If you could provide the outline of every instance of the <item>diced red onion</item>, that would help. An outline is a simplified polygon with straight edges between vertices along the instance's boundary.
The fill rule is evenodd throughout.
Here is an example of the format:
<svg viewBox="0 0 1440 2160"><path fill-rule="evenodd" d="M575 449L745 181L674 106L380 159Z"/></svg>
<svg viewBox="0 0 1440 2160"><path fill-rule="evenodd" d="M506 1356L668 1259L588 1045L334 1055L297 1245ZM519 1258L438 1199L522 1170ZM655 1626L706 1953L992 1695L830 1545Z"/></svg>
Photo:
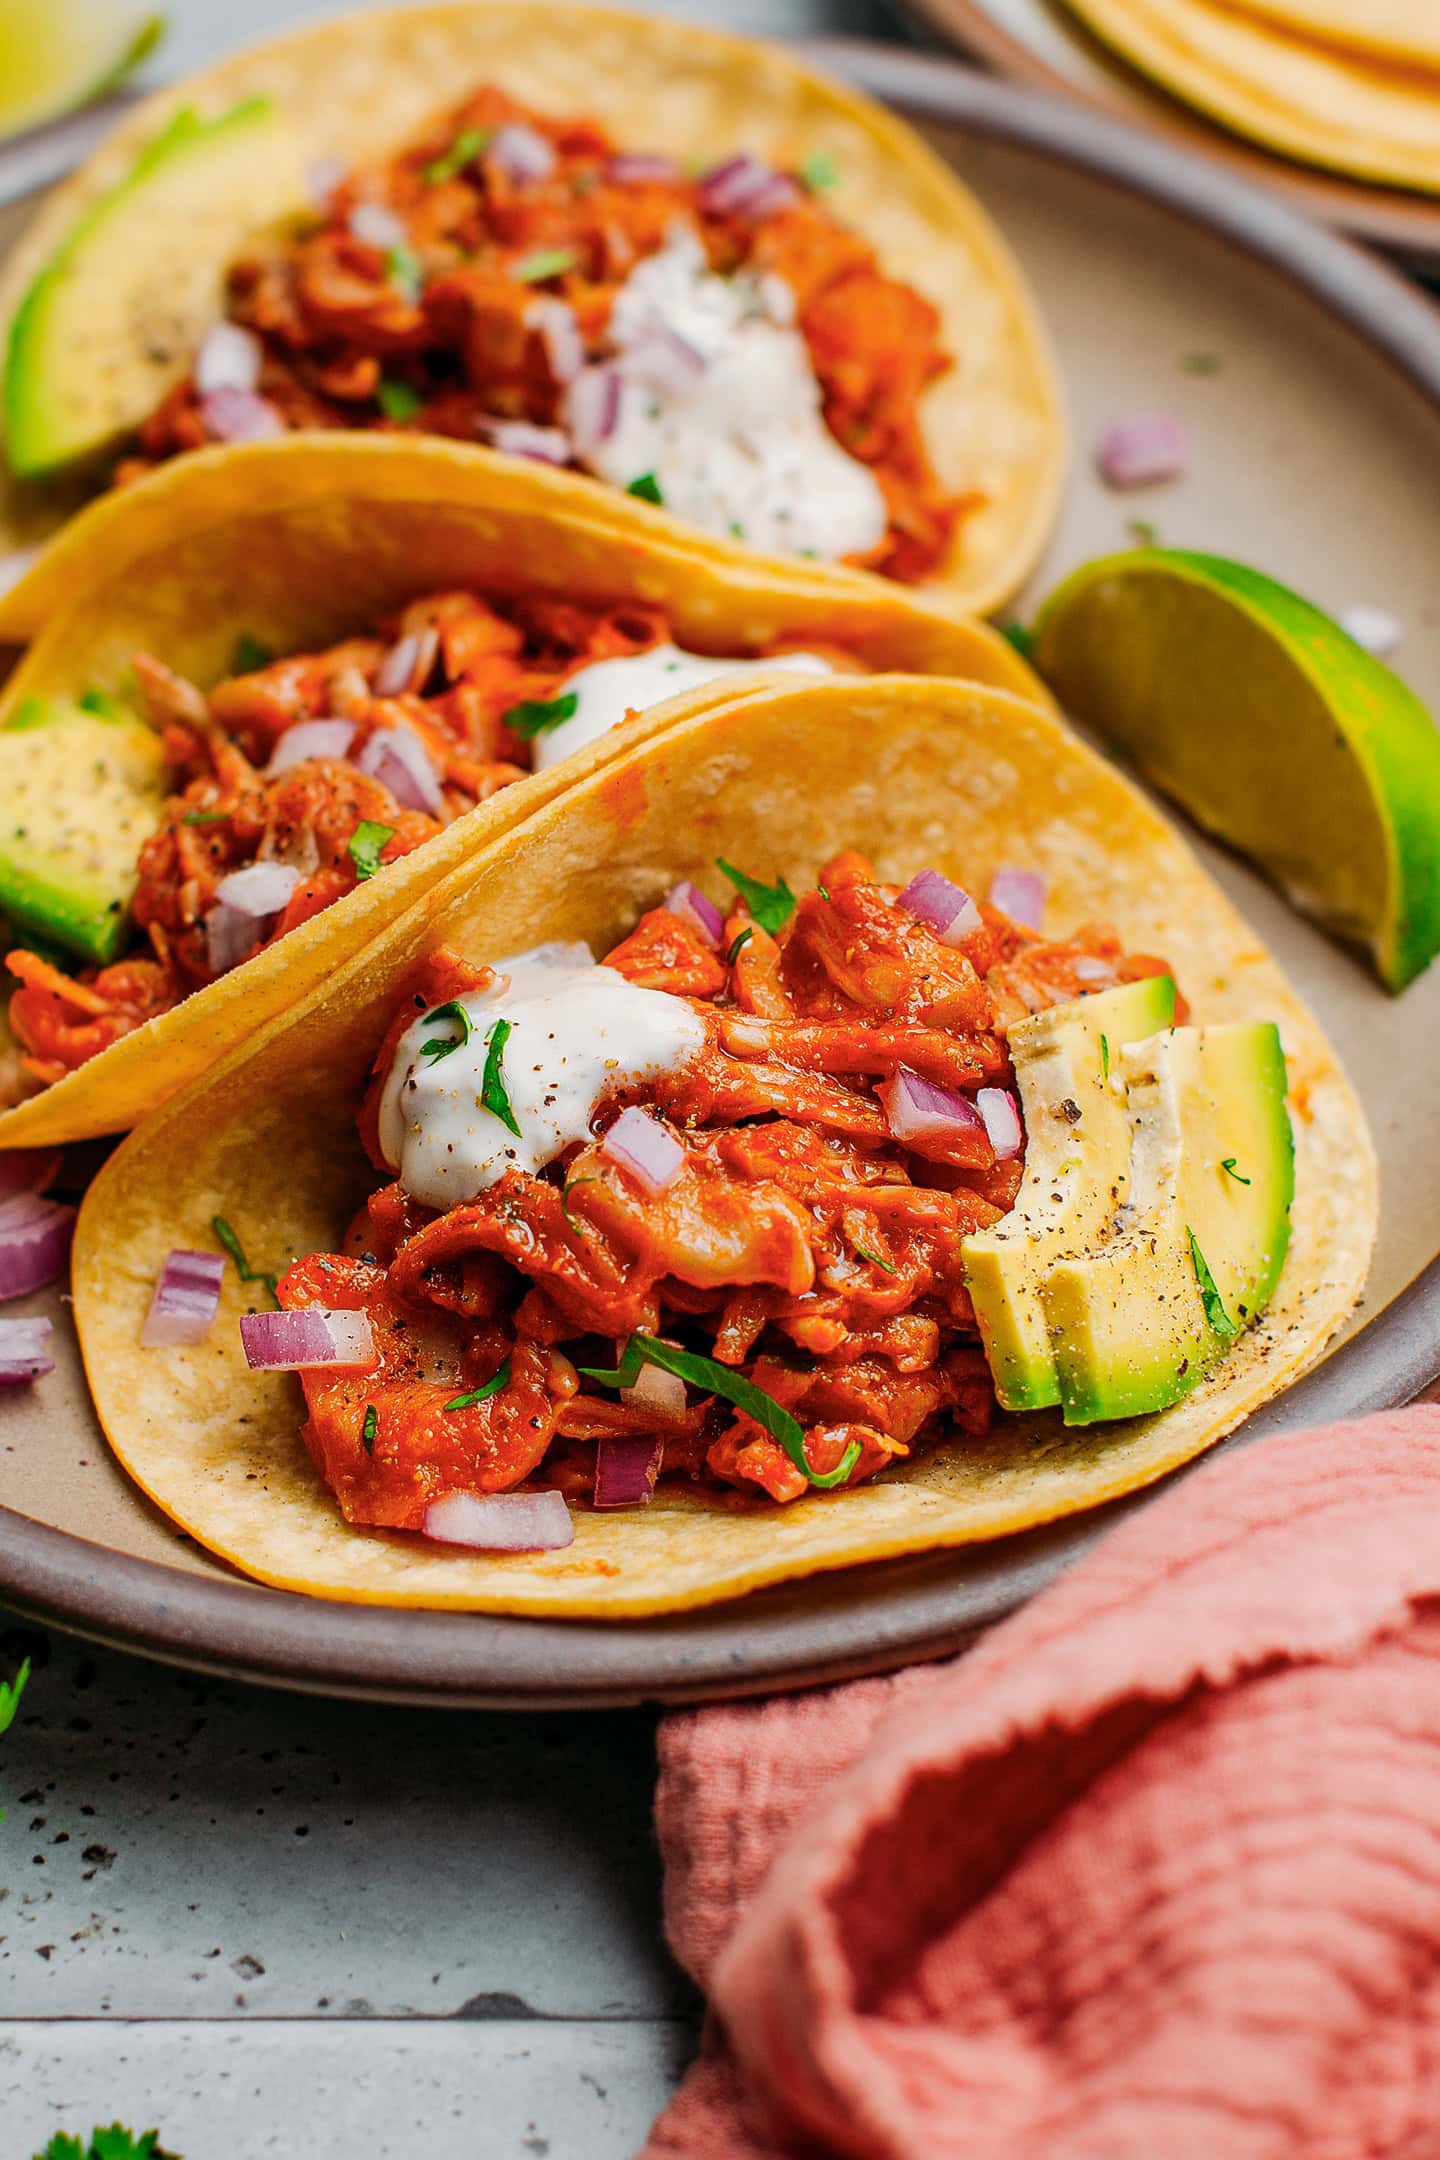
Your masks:
<svg viewBox="0 0 1440 2160"><path fill-rule="evenodd" d="M663 1450L663 1436L646 1434L615 1434L602 1436L597 1444L593 1504L597 1511L647 1506L652 1499ZM646 1368L647 1373L655 1372L655 1368ZM656 1377L673 1378L656 1373Z"/></svg>
<svg viewBox="0 0 1440 2160"><path fill-rule="evenodd" d="M561 429L538 425L527 421L485 418L480 423L482 432L493 447L504 454L526 458L556 466L568 465L572 455L571 438Z"/></svg>
<svg viewBox="0 0 1440 2160"><path fill-rule="evenodd" d="M68 1256L76 1215L76 1209L24 1192L0 1205L0 1302L26 1295L51 1283L63 1272Z"/></svg>
<svg viewBox="0 0 1440 2160"><path fill-rule="evenodd" d="M140 1338L145 1347L169 1347L197 1342L205 1336L216 1317L226 1262L219 1254L175 1248L167 1253Z"/></svg>
<svg viewBox="0 0 1440 2160"><path fill-rule="evenodd" d="M1357 604L1343 611L1338 618L1341 628L1358 644L1377 657L1384 657L1400 643L1403 633L1402 625L1397 618L1378 608L1364 604Z"/></svg>
<svg viewBox="0 0 1440 2160"><path fill-rule="evenodd" d="M340 759L346 756L355 735L355 722L331 718L298 723L286 730L279 739L266 768L267 775L275 776L308 759Z"/></svg>
<svg viewBox="0 0 1440 2160"><path fill-rule="evenodd" d="M574 379L585 365L585 345L574 310L569 304L553 295L541 295L526 309L525 324L538 332L551 375L557 383L567 383Z"/></svg>
<svg viewBox="0 0 1440 2160"><path fill-rule="evenodd" d="M0 1204L22 1195L42 1194L59 1173L63 1157L60 1149L19 1149L0 1152Z"/></svg>
<svg viewBox="0 0 1440 2160"><path fill-rule="evenodd" d="M585 368L570 384L567 400L567 418L576 453L582 458L589 456L612 438L619 423L623 381L615 366Z"/></svg>
<svg viewBox="0 0 1440 2160"><path fill-rule="evenodd" d="M1156 414L1127 416L1110 424L1102 433L1096 453L1097 470L1108 485L1120 489L1142 486L1180 477L1189 464L1189 443L1182 424L1170 415Z"/></svg>
<svg viewBox="0 0 1440 2160"><path fill-rule="evenodd" d="M698 201L703 212L718 216L768 217L798 199L799 190L791 180L748 153L742 153L709 170L699 182Z"/></svg>
<svg viewBox="0 0 1440 2160"><path fill-rule="evenodd" d="M428 1504L424 1518L424 1536L435 1541L489 1551L559 1550L573 1543L574 1525L563 1497L555 1491L485 1495L456 1491Z"/></svg>
<svg viewBox="0 0 1440 2160"><path fill-rule="evenodd" d="M217 903L204 918L208 967L216 977L226 974L248 957L259 939L261 925L251 914Z"/></svg>
<svg viewBox="0 0 1440 2160"><path fill-rule="evenodd" d="M707 370L706 355L681 334L665 325L653 330L625 350L621 364L625 376L669 395L680 394L696 386Z"/></svg>
<svg viewBox="0 0 1440 2160"><path fill-rule="evenodd" d="M193 369L195 387L203 397L222 390L255 391L259 382L263 353L260 341L253 332L238 324L223 319L212 326L199 346Z"/></svg>
<svg viewBox="0 0 1440 2160"><path fill-rule="evenodd" d="M257 920L277 915L283 911L301 878L298 869L279 861L267 859L228 874L216 888L219 903Z"/></svg>
<svg viewBox="0 0 1440 2160"><path fill-rule="evenodd" d="M1011 866L1002 865L996 869L991 881L988 896L990 904L1015 922L1036 930L1042 927L1047 891L1046 880L1040 874Z"/></svg>
<svg viewBox="0 0 1440 2160"><path fill-rule="evenodd" d="M332 156L321 156L307 162L305 169L306 186L315 207L322 210L328 208L332 195L345 176L346 168L342 160Z"/></svg>
<svg viewBox="0 0 1440 2160"><path fill-rule="evenodd" d="M1081 955L1072 962L1072 971L1078 981L1096 985L1114 983L1116 971L1114 965L1097 957Z"/></svg>
<svg viewBox="0 0 1440 2160"><path fill-rule="evenodd" d="M609 1129L600 1143L601 1151L632 1173L649 1192L657 1194L665 1189L679 1173L685 1162L685 1149L670 1130L640 1107L628 1107Z"/></svg>
<svg viewBox="0 0 1440 2160"><path fill-rule="evenodd" d="M1018 1107L1012 1092L998 1088L983 1088L977 1091L975 1102L983 1121L997 1160L1005 1162L1021 1151L1024 1135Z"/></svg>
<svg viewBox="0 0 1440 2160"><path fill-rule="evenodd" d="M402 220L387 206L372 202L362 202L352 207L348 219L348 229L352 237L364 245L388 252L408 245L408 232Z"/></svg>
<svg viewBox="0 0 1440 2160"><path fill-rule="evenodd" d="M53 1371L55 1362L44 1353L53 1325L47 1317L0 1319L0 1386L26 1384Z"/></svg>
<svg viewBox="0 0 1440 2160"><path fill-rule="evenodd" d="M927 868L916 874L899 896L899 904L933 928L942 943L956 947L983 927L983 919L972 897L936 870Z"/></svg>
<svg viewBox="0 0 1440 2160"><path fill-rule="evenodd" d="M659 153L625 152L612 157L606 169L606 178L620 185L670 184L680 177L679 167L673 160Z"/></svg>
<svg viewBox="0 0 1440 2160"><path fill-rule="evenodd" d="M252 442L278 438L286 432L284 421L275 406L252 390L237 388L220 388L202 397L199 408L204 425L215 440L230 443Z"/></svg>
<svg viewBox="0 0 1440 2160"><path fill-rule="evenodd" d="M409 728L380 729L370 737L355 762L359 769L374 776L403 806L437 815L444 809L443 795L436 772L421 741Z"/></svg>
<svg viewBox="0 0 1440 2160"><path fill-rule="evenodd" d="M248 1366L257 1370L299 1370L323 1367L370 1368L377 1357L370 1319L364 1312L345 1309L333 1310L311 1306L300 1310L246 1314L240 1318L240 1334Z"/></svg>
<svg viewBox="0 0 1440 2160"><path fill-rule="evenodd" d="M902 1067L877 1090L892 1136L923 1156L934 1143L948 1144L961 1133L984 1128L982 1113L965 1097Z"/></svg>
<svg viewBox="0 0 1440 2160"><path fill-rule="evenodd" d="M556 162L556 153L549 140L534 129L522 123L513 123L499 127L488 146L487 155L509 179L518 183L544 180L553 172Z"/></svg>
<svg viewBox="0 0 1440 2160"><path fill-rule="evenodd" d="M719 908L692 881L684 880L675 885L668 894L664 904L667 910L683 919L704 942L713 948L718 948L723 938L724 920Z"/></svg>
<svg viewBox="0 0 1440 2160"><path fill-rule="evenodd" d="M420 692L430 677L440 650L440 634L437 626L431 623L419 631L403 636L390 647L378 666L373 681L374 695L383 698L393 698L409 692Z"/></svg>

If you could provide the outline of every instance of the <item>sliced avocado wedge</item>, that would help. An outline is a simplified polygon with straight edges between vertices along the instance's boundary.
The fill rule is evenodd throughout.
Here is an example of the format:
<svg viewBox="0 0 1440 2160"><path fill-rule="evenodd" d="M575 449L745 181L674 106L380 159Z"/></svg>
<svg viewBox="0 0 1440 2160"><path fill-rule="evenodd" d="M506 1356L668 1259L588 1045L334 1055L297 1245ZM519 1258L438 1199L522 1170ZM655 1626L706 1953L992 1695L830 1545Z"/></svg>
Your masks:
<svg viewBox="0 0 1440 2160"><path fill-rule="evenodd" d="M1277 1029L1270 1023L1176 1029L1121 1049L1120 1063L1133 1133L1130 1192L1120 1226L1095 1252L1060 1259L1045 1278L1044 1298L1068 1425L1160 1411L1190 1392L1271 1297L1285 1261L1294 1184L1293 1135L1286 1107L1286 1067Z"/></svg>
<svg viewBox="0 0 1440 2160"><path fill-rule="evenodd" d="M129 907L136 888L140 847L158 826L167 788L164 758L158 735L135 716L106 717L59 699L29 698L0 734L0 913L24 935L93 964L106 965L120 954L129 936Z"/></svg>
<svg viewBox="0 0 1440 2160"><path fill-rule="evenodd" d="M141 423L188 365L205 332L221 313L226 270L248 237L305 201L300 148L268 100L255 98L208 122L187 109L176 114L123 180L91 206L29 289L12 323L0 405L8 464L19 477L39 477L97 452Z"/></svg>
<svg viewBox="0 0 1440 2160"><path fill-rule="evenodd" d="M1000 1402L1008 1410L1029 1410L1060 1402L1060 1384L1042 1297L1048 1272L1061 1255L1089 1251L1127 1198L1132 1135L1116 1060L1123 1045L1171 1027L1175 1014L1176 987L1169 976L1154 976L1050 1009L1013 1025L1008 1040L1022 1099L1027 1139L1025 1169L1015 1208L1000 1223L964 1239L962 1253L967 1283Z"/></svg>

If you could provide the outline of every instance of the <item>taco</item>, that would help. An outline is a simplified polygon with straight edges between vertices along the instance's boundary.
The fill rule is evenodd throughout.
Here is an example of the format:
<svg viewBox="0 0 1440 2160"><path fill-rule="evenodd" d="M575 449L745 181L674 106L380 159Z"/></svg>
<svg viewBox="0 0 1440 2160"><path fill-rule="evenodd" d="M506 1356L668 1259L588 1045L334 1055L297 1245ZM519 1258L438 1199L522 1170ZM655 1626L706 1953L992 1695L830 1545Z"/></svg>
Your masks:
<svg viewBox="0 0 1440 2160"><path fill-rule="evenodd" d="M732 671L916 668L993 680L1045 695L1007 641L857 573L824 572L662 530L564 474L438 443L349 436L199 453L94 509L62 536L35 577L86 597L51 620L0 698L0 909L21 936L9 951L12 1102L0 1119L0 1146L34 1145L123 1129L315 983L396 909L556 791L575 762L607 758L612 730L632 711L711 702Z"/></svg>
<svg viewBox="0 0 1440 2160"><path fill-rule="evenodd" d="M980 611L1016 588L1045 542L1064 458L1058 392L1043 334L1007 248L955 176L899 122L772 48L674 22L546 1L357 14L245 53L146 103L46 207L0 279L0 335L9 332L2 422L12 486L3 511L13 545L40 537L84 494L198 446L319 428L423 431L581 470L700 529L774 552L861 564ZM9 608L0 635L36 627Z"/></svg>
<svg viewBox="0 0 1440 2160"><path fill-rule="evenodd" d="M402 913L316 992L125 1142L84 1203L74 1255L76 1318L99 1417L130 1475L201 1544L265 1581L344 1600L615 1617L700 1604L813 1570L1000 1535L1131 1491L1197 1454L1314 1361L1359 1294L1375 1225L1374 1168L1362 1114L1321 1033L1249 930L1135 788L1033 705L974 685L897 679L779 685L670 723L585 776ZM192 1323L167 1284L194 1266L211 1273L210 1305Z"/></svg>

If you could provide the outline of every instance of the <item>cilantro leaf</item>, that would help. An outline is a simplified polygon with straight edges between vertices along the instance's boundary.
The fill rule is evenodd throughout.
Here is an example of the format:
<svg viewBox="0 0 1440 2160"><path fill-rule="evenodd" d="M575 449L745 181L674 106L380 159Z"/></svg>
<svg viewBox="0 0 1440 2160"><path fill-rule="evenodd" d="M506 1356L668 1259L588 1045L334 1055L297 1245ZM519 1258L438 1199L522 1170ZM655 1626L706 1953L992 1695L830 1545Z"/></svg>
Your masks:
<svg viewBox="0 0 1440 2160"><path fill-rule="evenodd" d="M424 401L420 393L409 384L399 379L381 378L376 393L377 400L386 418L398 423L408 422L421 411Z"/></svg>
<svg viewBox="0 0 1440 2160"><path fill-rule="evenodd" d="M242 631L235 640L230 659L230 674L235 675L248 674L268 666L275 656L272 649L249 633Z"/></svg>
<svg viewBox="0 0 1440 2160"><path fill-rule="evenodd" d="M816 151L806 158L799 168L801 179L812 192L822 192L836 185L840 176L836 162L824 151Z"/></svg>
<svg viewBox="0 0 1440 2160"><path fill-rule="evenodd" d="M859 1258L877 1267L889 1275L895 1276L898 1272L896 1267L878 1254L852 1239L851 1243L854 1251Z"/></svg>
<svg viewBox="0 0 1440 2160"><path fill-rule="evenodd" d="M1000 626L1001 634L1023 658L1029 658L1033 650L1034 635L1030 628L1018 620L1013 620Z"/></svg>
<svg viewBox="0 0 1440 2160"><path fill-rule="evenodd" d="M277 1278L275 1274L252 1269L237 1234L225 1218L218 1215L211 1218L212 1231L235 1265L241 1283L259 1283L265 1287L277 1309L280 1309L277 1291Z"/></svg>
<svg viewBox="0 0 1440 2160"><path fill-rule="evenodd" d="M166 2155L158 2144L159 2132L153 2129L137 2134L116 2122L108 2127L96 2127L88 2143L63 2132L56 2132L43 2152L35 2155L33 2160L178 2160L178 2156Z"/></svg>
<svg viewBox="0 0 1440 2160"><path fill-rule="evenodd" d="M412 303L419 299L424 283L423 267L419 257L410 245L402 244L388 249L385 256L385 274L388 282Z"/></svg>
<svg viewBox="0 0 1440 2160"><path fill-rule="evenodd" d="M457 1396L442 1406L445 1411L456 1411L475 1406L499 1393L510 1384L512 1366L511 1359L507 1356L493 1377L475 1389Z"/></svg>
<svg viewBox="0 0 1440 2160"><path fill-rule="evenodd" d="M627 485L626 491L627 495L663 507L663 496L656 474L652 471L638 476Z"/></svg>
<svg viewBox="0 0 1440 2160"><path fill-rule="evenodd" d="M378 1430L378 1413L375 1404L366 1404L361 1431L361 1440L367 1455L373 1456L374 1445Z"/></svg>
<svg viewBox="0 0 1440 2160"><path fill-rule="evenodd" d="M35 2156L35 2160L87 2160L86 2150L79 2139L62 2132L56 2132L43 2152Z"/></svg>
<svg viewBox="0 0 1440 2160"><path fill-rule="evenodd" d="M1136 517L1127 521L1127 529L1131 537L1141 546L1152 547L1159 545L1160 537L1158 529L1154 523L1143 518Z"/></svg>
<svg viewBox="0 0 1440 2160"><path fill-rule="evenodd" d="M795 897L782 877L772 887L751 877L720 858L716 865L733 885L758 923L773 936L789 921L796 908Z"/></svg>
<svg viewBox="0 0 1440 2160"><path fill-rule="evenodd" d="M727 951L726 958L726 966L733 968L742 949L753 940L754 932L752 927L747 926L739 932Z"/></svg>
<svg viewBox="0 0 1440 2160"><path fill-rule="evenodd" d="M359 881L367 881L382 867L381 856L384 847L394 835L396 829L384 823L372 820L360 820L348 844L348 851Z"/></svg>
<svg viewBox="0 0 1440 2160"><path fill-rule="evenodd" d="M0 1682L0 1734L4 1733L12 1724L31 1672L30 1662L28 1658L22 1662L13 1682L8 1683Z"/></svg>
<svg viewBox="0 0 1440 2160"><path fill-rule="evenodd" d="M468 1009L456 999L434 1008L425 1015L425 1025L437 1021L454 1020L462 1030L456 1037L437 1037L423 1042L419 1054L431 1063L447 1056L469 1041L475 1028Z"/></svg>
<svg viewBox="0 0 1440 2160"><path fill-rule="evenodd" d="M1099 1037L1100 1060L1102 1080L1108 1081L1110 1075L1111 1065L1110 1047L1107 1035L1102 1032Z"/></svg>
<svg viewBox="0 0 1440 2160"><path fill-rule="evenodd" d="M1237 1157L1232 1157L1222 1159L1220 1166L1231 1178L1242 1185L1249 1186L1253 1180L1239 1173L1237 1166Z"/></svg>
<svg viewBox="0 0 1440 2160"><path fill-rule="evenodd" d="M196 810L184 813L182 821L186 826L199 826L225 821L230 813L223 810L207 812Z"/></svg>
<svg viewBox="0 0 1440 2160"><path fill-rule="evenodd" d="M120 700L97 686L91 685L82 691L77 701L81 708L104 719L119 721L128 720L133 717L129 708Z"/></svg>
<svg viewBox="0 0 1440 2160"><path fill-rule="evenodd" d="M644 1364L650 1363L726 1400L749 1416L775 1439L811 1485L828 1489L843 1483L860 1455L859 1442L852 1442L834 1471L825 1474L814 1471L805 1455L803 1427L781 1404L740 1373L705 1356L686 1351L638 1331L630 1336L617 1368L578 1368L586 1377L608 1386L625 1389L634 1385Z"/></svg>
<svg viewBox="0 0 1440 2160"><path fill-rule="evenodd" d="M564 274L577 266L579 256L572 247L551 247L537 250L513 267L511 274L521 283L540 283Z"/></svg>
<svg viewBox="0 0 1440 2160"><path fill-rule="evenodd" d="M1221 1340L1228 1341L1240 1332L1239 1325L1227 1312L1210 1270L1204 1258L1193 1230L1187 1229L1192 1261L1199 1287L1206 1320L1213 1331Z"/></svg>
<svg viewBox="0 0 1440 2160"><path fill-rule="evenodd" d="M493 130L471 127L459 132L447 150L422 168L421 176L425 185L432 186L454 179L488 146Z"/></svg>
<svg viewBox="0 0 1440 2160"><path fill-rule="evenodd" d="M508 708L502 716L502 724L527 741L571 719L578 707L579 693L571 690L548 700L523 700Z"/></svg>
<svg viewBox="0 0 1440 2160"><path fill-rule="evenodd" d="M485 1039L486 1059L482 1077L481 1102L517 1137L521 1137L521 1130L509 1098L501 1069L505 1045L513 1029L510 1020L500 1018L493 1023Z"/></svg>

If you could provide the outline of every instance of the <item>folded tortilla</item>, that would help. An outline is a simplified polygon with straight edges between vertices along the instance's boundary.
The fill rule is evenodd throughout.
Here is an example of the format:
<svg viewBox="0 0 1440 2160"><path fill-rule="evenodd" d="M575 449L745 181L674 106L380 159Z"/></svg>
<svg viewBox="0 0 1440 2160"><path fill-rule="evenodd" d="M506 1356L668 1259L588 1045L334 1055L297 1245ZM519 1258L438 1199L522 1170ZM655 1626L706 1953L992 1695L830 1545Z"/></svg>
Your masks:
<svg viewBox="0 0 1440 2160"><path fill-rule="evenodd" d="M123 696L133 654L143 648L203 686L226 674L238 632L246 631L282 656L371 631L377 619L427 591L468 586L493 597L538 593L604 605L630 599L663 607L687 648L743 657L779 644L815 640L850 651L862 667L973 677L1049 702L1029 667L998 632L942 613L905 588L861 574L757 555L735 544L704 542L644 515L645 505L598 491L568 473L432 439L357 434L294 436L273 443L200 452L95 505L62 535L33 575L47 627L0 695L0 728L30 695L73 698L92 685ZM561 790L571 776L606 761L653 724L647 716L498 794L294 932L0 1118L0 1148L52 1144L129 1128L218 1058L307 994L397 912ZM728 693L717 683L668 701L653 713L703 708Z"/></svg>
<svg viewBox="0 0 1440 2160"><path fill-rule="evenodd" d="M212 1552L268 1583L346 1601L615 1618L697 1606L810 1572L993 1537L1093 1506L1144 1485L1198 1454L1311 1365L1353 1306L1364 1280L1376 1224L1375 1166L1360 1106L1323 1035L1261 943L1138 790L1048 715L1001 690L897 677L759 688L746 698L655 727L440 881L317 990L131 1137L101 1173L82 1209L73 1262L76 1316L92 1391L115 1452L153 1501ZM575 1515L575 1542L564 1551L502 1557L442 1549L413 1536L351 1528L308 1459L298 1384L246 1368L236 1325L249 1300L230 1272L218 1320L198 1346L147 1351L138 1340L154 1283L170 1247L214 1249L213 1216L225 1216L259 1269L335 1246L374 1180L355 1135L354 1110L407 969L442 943L484 960L552 939L585 939L602 955L679 876L722 894L717 855L800 888L832 852L853 843L897 883L927 864L981 889L1001 862L1036 868L1050 880L1047 928L1058 933L1096 916L1113 918L1128 948L1165 954L1201 1021L1275 1019L1287 1052L1297 1150L1292 1243L1274 1303L1192 1396L1154 1417L1067 1432L1057 1410L998 1419L988 1440L944 1444L872 1482L776 1507L734 1493L701 1497L663 1485L648 1509Z"/></svg>
<svg viewBox="0 0 1440 2160"><path fill-rule="evenodd" d="M982 492L984 504L962 520L950 561L931 589L955 607L983 613L1019 586L1049 535L1063 471L1065 438L1058 382L1043 328L1009 249L975 198L903 122L775 48L683 22L549 0L489 0L489 4L402 8L343 16L241 53L145 101L46 204L0 273L0 351L22 297L82 215L130 171L139 153L182 108L209 119L254 96L270 97L298 135L299 160L337 157L347 163L387 155L470 87L491 81L543 111L593 114L622 146L690 159L744 150L783 163L822 154L838 175L827 199L839 217L874 245L885 272L914 285L940 309L943 343L957 364L927 390L922 413L936 471L959 493ZM46 487L0 481L0 555L43 539L94 482ZM156 232L152 245L185 263L194 237L185 228ZM34 632L36 618L12 598L0 636ZM177 380L190 356L177 337L171 365ZM658 533L676 528L663 509L646 520Z"/></svg>

